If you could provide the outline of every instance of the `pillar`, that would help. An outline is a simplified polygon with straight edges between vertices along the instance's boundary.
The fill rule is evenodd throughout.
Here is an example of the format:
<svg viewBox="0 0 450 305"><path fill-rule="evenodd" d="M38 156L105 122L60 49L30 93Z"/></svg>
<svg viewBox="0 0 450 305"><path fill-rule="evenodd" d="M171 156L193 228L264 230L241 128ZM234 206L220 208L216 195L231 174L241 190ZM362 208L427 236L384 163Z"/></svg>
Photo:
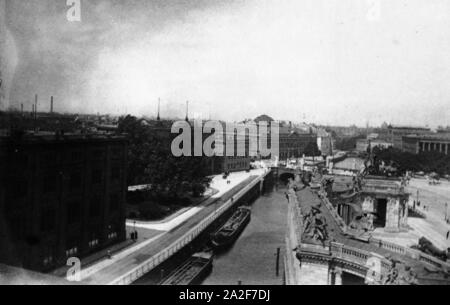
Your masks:
<svg viewBox="0 0 450 305"><path fill-rule="evenodd" d="M329 264L325 264L305 262L301 262L300 269L300 273L298 277L297 285L322 285L322 286L330 284L329 268Z"/></svg>
<svg viewBox="0 0 450 305"><path fill-rule="evenodd" d="M331 279L330 284L332 285L341 286L342 284L342 269L340 268L335 267L330 273Z"/></svg>
<svg viewBox="0 0 450 305"><path fill-rule="evenodd" d="M396 198L392 197L388 198L387 202L386 213L386 222L385 231L392 232L398 232L400 228L400 198Z"/></svg>

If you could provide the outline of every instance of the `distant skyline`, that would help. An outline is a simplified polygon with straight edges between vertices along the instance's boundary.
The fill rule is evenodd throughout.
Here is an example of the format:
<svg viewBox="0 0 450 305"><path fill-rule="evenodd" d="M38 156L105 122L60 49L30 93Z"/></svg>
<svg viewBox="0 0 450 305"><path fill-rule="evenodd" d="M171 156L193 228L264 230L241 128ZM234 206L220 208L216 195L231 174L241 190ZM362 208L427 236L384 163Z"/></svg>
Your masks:
<svg viewBox="0 0 450 305"><path fill-rule="evenodd" d="M68 22L66 0L0 1L0 39L3 94L10 106L30 108L35 94L39 94L40 108L49 108L50 96L55 96L55 111L65 112L125 114L156 116L160 97L162 117L184 117L186 100L190 100L190 114L193 118L239 121L266 113L279 120L335 125L379 126L384 122L400 125L445 126L450 124L450 1L444 0L333 0L189 0L81 0L81 22Z"/></svg>

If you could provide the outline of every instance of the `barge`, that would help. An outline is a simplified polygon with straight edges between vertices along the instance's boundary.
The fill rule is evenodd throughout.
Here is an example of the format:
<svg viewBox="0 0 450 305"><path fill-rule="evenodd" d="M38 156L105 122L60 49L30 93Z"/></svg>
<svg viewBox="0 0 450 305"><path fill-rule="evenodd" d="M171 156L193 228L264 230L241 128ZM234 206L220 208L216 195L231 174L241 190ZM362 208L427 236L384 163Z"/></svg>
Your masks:
<svg viewBox="0 0 450 305"><path fill-rule="evenodd" d="M159 285L197 285L201 283L208 275L212 271L213 261L213 254L209 252L204 252L200 253L196 253L183 264L172 273L164 280Z"/></svg>
<svg viewBox="0 0 450 305"><path fill-rule="evenodd" d="M224 226L219 229L212 237L212 244L215 249L223 249L228 247L232 245L237 239L251 220L251 209L247 207L239 207L237 210Z"/></svg>

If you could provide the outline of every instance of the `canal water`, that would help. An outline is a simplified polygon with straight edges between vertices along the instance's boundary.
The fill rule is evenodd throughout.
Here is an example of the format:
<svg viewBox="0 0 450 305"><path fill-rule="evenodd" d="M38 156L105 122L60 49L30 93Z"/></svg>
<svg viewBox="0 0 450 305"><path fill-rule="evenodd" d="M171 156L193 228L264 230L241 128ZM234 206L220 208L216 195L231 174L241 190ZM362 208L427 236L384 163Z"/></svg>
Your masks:
<svg viewBox="0 0 450 305"><path fill-rule="evenodd" d="M228 251L217 256L214 260L214 266L211 273L202 284L206 285L237 285L240 283L244 285L279 285L283 284L283 279L284 269L283 260L286 230L287 230L287 212L288 204L285 195L286 188L279 188L268 192L258 198L252 205L252 215L251 221L241 235L232 248ZM279 269L279 273L277 276L277 249L280 248L281 252L278 263Z"/></svg>

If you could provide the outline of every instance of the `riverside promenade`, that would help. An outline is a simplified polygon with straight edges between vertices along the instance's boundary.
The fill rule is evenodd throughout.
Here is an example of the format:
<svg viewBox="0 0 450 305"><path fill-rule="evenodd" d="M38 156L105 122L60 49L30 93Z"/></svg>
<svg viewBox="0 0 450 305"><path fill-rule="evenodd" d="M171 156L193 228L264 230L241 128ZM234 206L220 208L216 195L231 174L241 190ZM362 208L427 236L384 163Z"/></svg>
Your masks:
<svg viewBox="0 0 450 305"><path fill-rule="evenodd" d="M270 169L257 169L248 173L242 172L230 174L230 184L220 176L214 178L211 187L219 191L200 205L189 210L165 223L140 223L135 226L140 230L149 230L157 232L156 236L127 248L113 255L110 259L106 258L81 270L81 279L83 284L102 285L126 285L131 284L167 260L188 245L250 190L263 182L265 177L270 173Z"/></svg>

